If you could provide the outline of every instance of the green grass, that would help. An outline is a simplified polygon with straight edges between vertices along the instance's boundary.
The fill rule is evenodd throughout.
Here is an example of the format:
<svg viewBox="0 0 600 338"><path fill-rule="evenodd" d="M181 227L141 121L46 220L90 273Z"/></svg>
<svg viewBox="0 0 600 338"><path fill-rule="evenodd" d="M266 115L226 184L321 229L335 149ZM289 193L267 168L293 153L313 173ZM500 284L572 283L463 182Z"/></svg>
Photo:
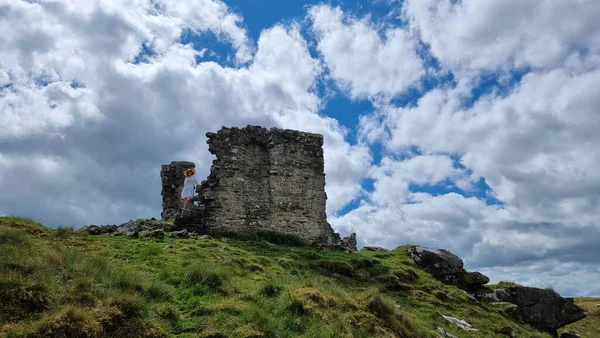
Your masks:
<svg viewBox="0 0 600 338"><path fill-rule="evenodd" d="M549 337L528 326L513 322L507 310L495 305L476 305L462 290L441 284L416 267L407 254L408 245L386 252L357 252L327 251L301 246L294 238L269 234L254 237L252 242L236 239L225 242L220 240L130 238L109 235L93 236L66 228L50 229L30 220L16 217L1 217L0 222L0 337L394 337L419 338L438 337L437 328L441 327L458 337L506 337L499 332L507 326L512 327L518 337ZM441 315L448 315L464 319L480 331L469 333L447 323Z"/></svg>
<svg viewBox="0 0 600 338"><path fill-rule="evenodd" d="M575 297L575 303L586 311L590 311L589 312L586 318L580 321L571 324L560 330L560 333L565 332L574 332L580 334L582 338L593 338L600 337L600 309L595 306L600 303L600 298L586 297Z"/></svg>

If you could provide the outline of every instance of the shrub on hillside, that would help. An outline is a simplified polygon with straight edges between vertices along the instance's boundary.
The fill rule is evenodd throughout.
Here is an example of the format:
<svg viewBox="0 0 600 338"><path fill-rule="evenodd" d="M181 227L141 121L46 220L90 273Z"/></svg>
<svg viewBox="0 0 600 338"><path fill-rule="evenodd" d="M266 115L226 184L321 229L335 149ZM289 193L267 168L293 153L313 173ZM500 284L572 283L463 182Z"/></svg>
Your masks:
<svg viewBox="0 0 600 338"><path fill-rule="evenodd" d="M175 325L179 322L180 318L180 313L178 309L174 305L166 303L167 304L162 304L157 307L156 311L156 315L160 318L164 319L168 321L173 325Z"/></svg>
<svg viewBox="0 0 600 338"><path fill-rule="evenodd" d="M393 274L397 277L398 277L401 282L414 282L418 280L419 276L415 270L408 268L404 270L394 271Z"/></svg>
<svg viewBox="0 0 600 338"><path fill-rule="evenodd" d="M145 290L145 294L149 299L167 301L172 300L173 296L173 292L174 288L173 287L158 281L153 281L151 285Z"/></svg>
<svg viewBox="0 0 600 338"><path fill-rule="evenodd" d="M263 295L266 297L270 297L271 298L279 296L282 290L283 289L279 286L269 283L262 288L261 293Z"/></svg>
<svg viewBox="0 0 600 338"><path fill-rule="evenodd" d="M56 230L55 234L57 238L61 239L65 239L73 235L74 233L74 228L72 227L67 227L59 226Z"/></svg>
<svg viewBox="0 0 600 338"><path fill-rule="evenodd" d="M23 284L18 280L8 278L0 280L0 320L10 321L21 319L32 313L36 313L45 311L49 309L51 304L51 298L47 286L37 283L30 285Z"/></svg>
<svg viewBox="0 0 600 338"><path fill-rule="evenodd" d="M396 305L390 300L377 293L375 293L368 302L366 307L368 311L374 315L388 328L398 337L405 338L418 338L415 334L415 326L412 319L398 309Z"/></svg>
<svg viewBox="0 0 600 338"><path fill-rule="evenodd" d="M126 318L137 318L142 317L144 312L142 300L137 294L119 294L112 299L109 303L110 306L113 306L121 311Z"/></svg>
<svg viewBox="0 0 600 338"><path fill-rule="evenodd" d="M83 338L100 336L102 329L100 322L94 317L92 310L71 306L67 306L56 314L44 317L39 325L33 334L28 334L25 336L32 337L79 337Z"/></svg>
<svg viewBox="0 0 600 338"><path fill-rule="evenodd" d="M345 261L327 260L323 260L321 261L317 261L312 267L318 272L327 275L336 274L348 277L351 277L355 275L355 270L353 266L349 263Z"/></svg>
<svg viewBox="0 0 600 338"><path fill-rule="evenodd" d="M186 273L184 277L184 284L192 289L194 294L202 294L207 291L216 292L223 294L228 294L230 290L225 286L225 281L228 277L227 273L215 266L194 265Z"/></svg>

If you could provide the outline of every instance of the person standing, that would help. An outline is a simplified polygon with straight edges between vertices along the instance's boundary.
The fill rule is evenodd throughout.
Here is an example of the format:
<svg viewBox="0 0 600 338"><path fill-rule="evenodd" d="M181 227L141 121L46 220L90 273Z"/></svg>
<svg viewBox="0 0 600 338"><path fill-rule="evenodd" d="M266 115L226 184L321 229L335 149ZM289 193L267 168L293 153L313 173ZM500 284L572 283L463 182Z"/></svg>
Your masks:
<svg viewBox="0 0 600 338"><path fill-rule="evenodd" d="M184 211L189 211L191 208L193 198L195 194L195 187L198 183L196 178L194 169L188 169L184 171L185 180L184 178L184 186L181 193L181 196L184 200L184 206L182 212L182 216Z"/></svg>

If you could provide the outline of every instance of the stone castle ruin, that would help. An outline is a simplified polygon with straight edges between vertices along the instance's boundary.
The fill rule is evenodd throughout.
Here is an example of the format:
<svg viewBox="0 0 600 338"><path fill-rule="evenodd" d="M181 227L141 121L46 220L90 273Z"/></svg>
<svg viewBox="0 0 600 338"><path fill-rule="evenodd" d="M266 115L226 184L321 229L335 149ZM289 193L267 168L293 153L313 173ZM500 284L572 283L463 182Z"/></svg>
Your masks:
<svg viewBox="0 0 600 338"><path fill-rule="evenodd" d="M273 128L268 129L257 126L248 126L244 128L222 128L216 133L206 133L209 151L216 156L209 175L196 189L198 196L194 199L197 203L191 211L180 217L183 204L180 194L183 187L184 170L196 166L191 162L175 162L161 167L163 211L161 215L163 219L174 218L177 226L205 233L232 232L238 233L271 232L295 235L310 244L322 243L356 248L355 234L343 239L333 231L326 218L326 201L323 150L323 136L294 130Z"/></svg>

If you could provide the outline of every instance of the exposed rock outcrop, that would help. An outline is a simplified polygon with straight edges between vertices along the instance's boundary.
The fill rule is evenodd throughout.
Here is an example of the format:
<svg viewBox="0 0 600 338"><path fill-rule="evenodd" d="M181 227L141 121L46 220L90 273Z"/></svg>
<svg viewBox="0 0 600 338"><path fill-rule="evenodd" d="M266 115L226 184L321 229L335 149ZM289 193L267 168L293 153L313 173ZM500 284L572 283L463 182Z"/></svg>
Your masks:
<svg viewBox="0 0 600 338"><path fill-rule="evenodd" d="M517 307L516 319L520 320L540 330L550 333L553 337L557 337L557 329L574 322L585 318L584 310L577 306L574 302L572 298L564 298L554 291L550 289L543 289L531 287L517 286L513 287L505 288L494 290L480 290L476 293L476 297L482 300L490 300L515 304Z"/></svg>
<svg viewBox="0 0 600 338"><path fill-rule="evenodd" d="M478 331L478 330L464 320L450 316L446 315L442 315L442 316L446 321L459 327L464 330L471 332L475 332Z"/></svg>
<svg viewBox="0 0 600 338"><path fill-rule="evenodd" d="M153 218L151 219L143 219L129 220L129 221L119 225L104 225L100 226L94 225L89 225L78 229L78 231L87 232L92 235L99 235L111 233L132 237L138 236L141 237L151 237L160 238L164 237L164 232L173 230L172 223L162 222Z"/></svg>
<svg viewBox="0 0 600 338"><path fill-rule="evenodd" d="M435 278L445 284L449 285L453 285L465 290L470 291L489 282L489 278L478 272L468 272L463 268L464 264L462 260L457 256L446 250L442 249L429 248L418 246L409 248L409 255L421 269L429 273Z"/></svg>
<svg viewBox="0 0 600 338"><path fill-rule="evenodd" d="M100 225L102 226L94 225L87 225L77 230L86 232L92 235L101 235L103 234L115 232L117 229L117 225Z"/></svg>
<svg viewBox="0 0 600 338"><path fill-rule="evenodd" d="M162 229L163 225L160 221L153 219L148 220L144 219L138 219L134 220L131 220L118 226L115 231L125 236L137 236L142 231L150 231L160 229Z"/></svg>
<svg viewBox="0 0 600 338"><path fill-rule="evenodd" d="M353 232L350 236L342 238L339 242L339 245L342 247L352 250L357 250L357 245L356 234L354 233Z"/></svg>
<svg viewBox="0 0 600 338"><path fill-rule="evenodd" d="M503 288L493 290L481 286L489 282L489 278L478 272L468 272L463 267L463 262L459 257L444 249L437 249L415 246L408 249L409 255L421 269L429 273L435 278L447 285L453 285L473 293L477 300L490 303L508 303L516 305L515 311L507 312L518 319L542 331L550 333L553 337L557 337L557 329L586 317L584 311L575 304L572 298L564 298L552 290L518 286Z"/></svg>

